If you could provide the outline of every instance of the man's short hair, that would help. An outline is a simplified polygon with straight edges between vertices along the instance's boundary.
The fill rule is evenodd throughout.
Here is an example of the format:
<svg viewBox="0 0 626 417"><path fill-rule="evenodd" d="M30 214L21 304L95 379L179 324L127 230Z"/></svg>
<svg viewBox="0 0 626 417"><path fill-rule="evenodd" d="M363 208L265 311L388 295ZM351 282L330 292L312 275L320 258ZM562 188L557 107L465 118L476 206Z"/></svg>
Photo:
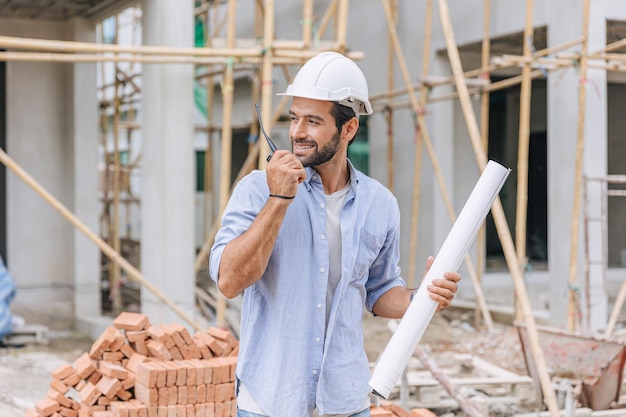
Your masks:
<svg viewBox="0 0 626 417"><path fill-rule="evenodd" d="M334 118L338 133L340 133L344 124L348 121L355 117L359 120L359 116L355 114L354 110L350 107L345 106L337 102L333 102L333 106L331 110L331 114ZM350 141L348 145L352 144L358 133L358 127L355 135Z"/></svg>

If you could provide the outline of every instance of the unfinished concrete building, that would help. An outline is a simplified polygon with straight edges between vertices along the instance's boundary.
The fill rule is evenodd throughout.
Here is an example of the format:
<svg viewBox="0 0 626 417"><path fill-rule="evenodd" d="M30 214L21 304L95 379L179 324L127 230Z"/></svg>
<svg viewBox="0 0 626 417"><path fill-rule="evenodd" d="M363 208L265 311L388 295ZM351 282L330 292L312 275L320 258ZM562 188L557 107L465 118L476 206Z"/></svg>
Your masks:
<svg viewBox="0 0 626 417"><path fill-rule="evenodd" d="M226 186L215 180L209 200L197 185L196 153L210 144L213 156L207 161L215 179L223 172L222 138L227 134L232 154L228 187L251 150L247 137L258 133L252 102L264 100L264 117L279 147L289 146L285 127L281 122L281 100L272 93L283 91L296 67L317 50L332 48L354 54L367 77L376 113L363 122L363 143L354 158L363 157L362 168L394 190L403 214L402 266L409 281L421 271L420 260L437 253L451 226L437 175L444 179L455 211L459 211L480 173L465 112L457 98L447 41L436 2L431 16L426 1L360 1L206 2L125 1L91 2L65 1L42 5L39 1L0 1L0 84L0 148L93 231L100 231L101 197L98 168L102 154L98 106L98 56L107 54L95 48L88 59L79 51L18 42L18 37L96 43L99 22L129 6L141 6L142 45L182 48L194 47L194 16L201 15L212 24L211 47L222 52L193 57L190 52L156 54L142 62L141 93L133 106L141 133L139 217L132 221L141 244L141 274L190 316L194 316L196 271L193 260L219 214ZM573 292L578 304L575 313L579 328L594 331L606 329L613 289L620 286L626 266L625 202L610 196L615 175L624 174L624 82L620 40L626 38L626 6L617 0L592 1L587 13L583 0L535 0L530 25L526 24L527 2L452 1L448 7L457 46L466 76L476 116L489 115L480 125L488 142L488 156L514 169L501 195L510 230L517 238L520 269L532 295L532 309L545 311L542 317L553 326L567 327ZM90 332L99 332L102 321L100 255L98 247L47 203L25 181L3 166L0 170L0 251L19 287L13 310L32 321ZM494 225L488 221L485 235L470 251L487 292L486 303L492 307L513 305L513 286ZM141 307L156 323L180 320L149 291L142 291ZM215 95L206 120L198 120L194 103L194 78ZM520 229L516 220L518 175L527 176L527 213ZM415 120L423 115L436 157L415 153L423 130ZM385 15L391 9L395 31L412 87L408 89ZM518 146L522 136L528 140L527 173L519 171ZM458 302L475 300L471 280L466 278ZM417 109L409 91L427 90L426 103ZM526 62L530 91L525 97L520 84ZM267 32L265 11L275 7L272 31ZM271 72L261 68L268 51L274 51ZM418 222L413 220L415 189L420 189ZM586 99L580 109L580 84L585 85ZM260 94L270 78L269 94ZM584 152L576 151L580 135ZM416 168L420 170L419 184L414 181ZM425 55L431 63L424 72ZM578 230L574 247L572 230Z"/></svg>

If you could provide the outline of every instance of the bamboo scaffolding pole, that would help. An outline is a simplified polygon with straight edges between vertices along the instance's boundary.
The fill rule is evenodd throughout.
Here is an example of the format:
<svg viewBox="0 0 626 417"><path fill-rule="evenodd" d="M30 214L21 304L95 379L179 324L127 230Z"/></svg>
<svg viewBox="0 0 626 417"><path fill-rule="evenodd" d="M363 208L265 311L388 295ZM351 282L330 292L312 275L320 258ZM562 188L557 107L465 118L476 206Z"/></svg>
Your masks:
<svg viewBox="0 0 626 417"><path fill-rule="evenodd" d="M497 63L483 63L481 67L476 69L465 71L464 76L469 84L475 77L483 77L485 73L490 73L496 70L513 67L519 65L519 61L513 61L507 62L496 57ZM540 50L533 53L533 57L541 57L555 53L561 50L568 49L581 43L582 39L576 39L556 46ZM454 77L439 77L439 80L431 79L424 79L422 82L412 86L412 89L417 90L425 86L432 87L444 86L455 82ZM407 89L403 88L370 95L369 100L373 103L379 100L391 97L395 97L407 94ZM561 59L568 60L568 65L574 65L574 61L578 59L578 55L569 55L563 54ZM558 63L565 65L565 60ZM516 56L508 55L511 58Z"/></svg>
<svg viewBox="0 0 626 417"><path fill-rule="evenodd" d="M571 223L570 250L570 259L568 279L568 330L573 331L577 331L580 312L579 287L579 280L577 266L578 261L579 229L581 218L581 190L582 186L585 128L587 73L587 62L589 23L589 16L590 0L584 0L583 7L583 23L582 28L584 40L581 46L581 52L578 95L578 117L574 182L573 205Z"/></svg>
<svg viewBox="0 0 626 417"><path fill-rule="evenodd" d="M349 5L349 0L339 0L336 19L337 29L336 38L337 46L337 51L343 54L347 53L346 52L347 38L347 28Z"/></svg>
<svg viewBox="0 0 626 417"><path fill-rule="evenodd" d="M540 344L536 325L531 308L523 278L518 268L515 248L500 199L497 197L491 210L507 262L522 309L527 329L532 352L535 362L539 379L545 402L550 412L551 417L559 417L559 409L546 364L545 358ZM451 67L456 80L457 89L460 95L459 99L462 107L473 147L479 167L483 171L488 161L481 145L481 137L469 94L464 81L461 61L449 14L447 0L438 0L439 4L440 17L444 34Z"/></svg>
<svg viewBox="0 0 626 417"><path fill-rule="evenodd" d="M487 86L479 88L469 88L468 91L471 95L479 93L482 91L492 92L508 88L512 86L520 84L522 76L516 76L492 83ZM430 96L427 100L427 104L455 99L459 97L459 93L451 93L451 94L435 96ZM411 103L407 100L402 102L398 102L387 105L389 107L396 109L411 107ZM544 76L544 72L541 70L535 70L531 72L531 78L536 79ZM373 109L378 110L382 107L378 105ZM551 71L563 69L562 68L558 68Z"/></svg>
<svg viewBox="0 0 626 417"><path fill-rule="evenodd" d="M123 257L101 238L93 232L79 219L58 200L53 196L16 163L11 157L0 148L0 162L11 170L49 204L96 245L109 259L113 260L120 265L130 279L146 288L150 291L162 302L166 305L183 320L196 330L203 329L194 321L172 301L148 280L133 266Z"/></svg>
<svg viewBox="0 0 626 417"><path fill-rule="evenodd" d="M203 207L204 217L203 237L206 241L212 232L209 226L215 221L214 210L215 205L214 202L215 198L213 168L213 147L212 145L213 133L212 129L214 124L213 120L215 97L215 92L214 75L212 74L213 66L208 67L209 74L206 80L206 108L207 128L206 132L207 142L204 155L204 203ZM211 16L207 16L204 22L206 29L204 43L206 48L212 47L212 36L209 35L210 31L209 20ZM212 10L213 26L217 27L218 15L218 5L215 1L212 8L207 10Z"/></svg>
<svg viewBox="0 0 626 417"><path fill-rule="evenodd" d="M530 139L530 121L532 80L530 76L531 70L531 62L525 62L522 68L522 80L520 90L520 107L518 141L517 174L516 209L515 224L515 245L517 253L518 265L523 276L528 262L526 250L526 229L528 202L528 166ZM531 47L534 43L533 39L533 0L526 0L526 14L523 43L523 55L525 59L531 57ZM521 321L521 311L516 301L515 306L515 321Z"/></svg>
<svg viewBox="0 0 626 417"><path fill-rule="evenodd" d="M302 42L304 48L309 48L311 44L312 40L313 30L313 0L304 0L303 14L302 25Z"/></svg>
<svg viewBox="0 0 626 417"><path fill-rule="evenodd" d="M388 29L392 34L394 48L404 81L412 103L413 109L421 134L432 164L442 196L452 223L454 222L456 218L447 189L427 128L424 115L420 108L415 93L411 88L411 82L409 73L394 25L389 7L388 0L382 0L383 6L387 20L388 25ZM477 302L481 307L487 328L491 330L492 326L491 316L486 304L482 290L476 281L476 277L475 270L468 255L466 253L464 260L474 287Z"/></svg>
<svg viewBox="0 0 626 417"><path fill-rule="evenodd" d="M392 193L394 189L394 175L393 171L394 165L394 113L392 109L387 108L385 112L385 118L387 126L387 187ZM387 90L392 92L394 85L394 63L393 40L390 31L387 38L388 45L387 49L388 53L387 70ZM391 7L393 19L393 24L397 25L398 16L397 13L397 0L391 0ZM388 99L390 103L394 97L389 96ZM412 251L410 253L414 254L416 252ZM414 256L409 259L413 260ZM411 277L413 276L409 273Z"/></svg>
<svg viewBox="0 0 626 417"><path fill-rule="evenodd" d="M413 185L412 200L411 225L409 266L408 273L410 287L415 288L417 284L416 281L416 258L418 242L419 220L421 188L421 180L423 153L423 139L418 129L419 125L415 122L415 139L416 137L414 160ZM432 0L427 0L425 6L424 35L422 61L422 74L428 74L430 66L430 61L432 33L432 26L433 4ZM419 108L424 109L426 105L429 91L425 88L420 89ZM390 47L390 51L393 46L393 38Z"/></svg>
<svg viewBox="0 0 626 417"><path fill-rule="evenodd" d="M318 36L321 38L325 32L331 18L335 16L338 5L338 0L333 0L329 5L319 25L318 30Z"/></svg>
<svg viewBox="0 0 626 417"><path fill-rule="evenodd" d="M223 110L221 138L220 183L219 214L223 213L228 201L231 184L232 129L231 125L234 95L234 81L233 72L234 60L231 58L227 63L225 70L222 89L222 104ZM228 0L228 13L227 46L233 49L235 44L236 14L236 0ZM218 300L218 305L216 313L216 320L218 325L225 325L225 320L226 298L220 293Z"/></svg>
<svg viewBox="0 0 626 417"><path fill-rule="evenodd" d="M0 61L11 62L11 61L22 62L57 62L61 63L76 62L88 63L101 61L110 62L138 62L143 63L208 65L209 64L224 64L226 60L231 59L236 60L237 63L252 64L260 64L262 60L260 56L262 51L259 48L259 56L253 57L221 57L161 56L139 56L135 55L123 56L114 56L94 54L79 54L12 52L0 52ZM292 51L283 51L277 50L272 60L275 65L298 65L318 54L323 49L316 49L314 50ZM351 51L346 53L346 56L357 61L363 59L363 52ZM327 48L326 50L337 50L337 48ZM196 48L200 50L204 48Z"/></svg>
<svg viewBox="0 0 626 417"><path fill-rule="evenodd" d="M261 113L263 121L270 123L265 125L266 130L271 136L272 122L271 118L272 114L273 74L272 56L273 54L272 44L274 39L275 7L274 0L265 0L265 7L263 33L263 41L265 52L262 65L261 74ZM259 137L257 141L259 144L259 150L258 163L259 169L264 169L267 163L266 158L269 151L269 146L266 141Z"/></svg>
<svg viewBox="0 0 626 417"><path fill-rule="evenodd" d="M491 0L484 0L483 15L483 38L481 46L481 67L485 68L489 66L490 56L490 26L491 4ZM481 96L480 127L482 135L482 145L485 153L488 155L490 105L490 92L484 89L482 89ZM481 226L476 238L477 262L476 268L477 282L482 285L482 279L486 254L486 227L484 223ZM479 306L477 305L474 312L475 316L475 327L479 329L481 314ZM486 72L480 75L484 79L490 81L490 73Z"/></svg>
<svg viewBox="0 0 626 417"><path fill-rule="evenodd" d="M440 384L446 391L457 403L467 416L472 417L488 417L479 410L477 408L468 396L463 393L463 390L455 386L450 379L445 374L443 370L439 367L434 359L428 355L424 349L418 345L413 354Z"/></svg>

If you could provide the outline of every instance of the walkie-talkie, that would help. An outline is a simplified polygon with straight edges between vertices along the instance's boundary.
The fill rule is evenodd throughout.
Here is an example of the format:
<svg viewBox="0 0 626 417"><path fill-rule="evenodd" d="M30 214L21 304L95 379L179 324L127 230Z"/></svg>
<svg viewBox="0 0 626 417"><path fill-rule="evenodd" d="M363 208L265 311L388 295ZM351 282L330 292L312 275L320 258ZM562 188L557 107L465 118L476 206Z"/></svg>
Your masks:
<svg viewBox="0 0 626 417"><path fill-rule="evenodd" d="M268 144L270 149L270 153L266 159L267 162L269 162L277 148L265 131L263 125L260 112L260 108L258 103L255 103L256 110L258 118L260 129Z"/></svg>

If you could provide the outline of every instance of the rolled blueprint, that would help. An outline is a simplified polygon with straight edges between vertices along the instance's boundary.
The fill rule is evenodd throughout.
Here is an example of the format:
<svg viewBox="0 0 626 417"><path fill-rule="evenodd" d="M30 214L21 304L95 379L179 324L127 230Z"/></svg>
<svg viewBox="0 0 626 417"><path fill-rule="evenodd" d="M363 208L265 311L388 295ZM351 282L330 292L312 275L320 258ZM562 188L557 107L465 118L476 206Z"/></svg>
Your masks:
<svg viewBox="0 0 626 417"><path fill-rule="evenodd" d="M490 160L457 218L418 290L378 361L369 383L373 393L386 399L397 382L416 348L438 306L437 302L431 299L426 288L434 279L443 277L444 273L456 271L485 219L494 201L510 172L510 169Z"/></svg>

